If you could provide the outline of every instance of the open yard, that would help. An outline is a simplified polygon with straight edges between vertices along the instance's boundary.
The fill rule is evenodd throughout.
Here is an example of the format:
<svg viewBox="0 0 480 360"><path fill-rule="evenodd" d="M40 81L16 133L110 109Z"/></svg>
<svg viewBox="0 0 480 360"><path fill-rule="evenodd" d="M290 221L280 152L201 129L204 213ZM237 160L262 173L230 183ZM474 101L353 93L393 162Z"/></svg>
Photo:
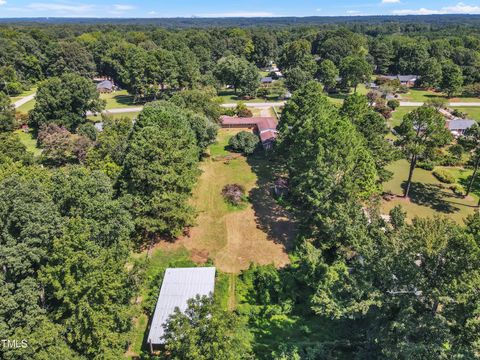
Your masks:
<svg viewBox="0 0 480 360"><path fill-rule="evenodd" d="M462 112L468 114L468 116L467 117L474 120L480 121L480 107L454 107L452 108L457 109Z"/></svg>
<svg viewBox="0 0 480 360"><path fill-rule="evenodd" d="M110 93L104 93L100 95L100 98L106 100L106 109L123 108L133 106L140 106L133 103L133 96L129 94L126 90L120 90Z"/></svg>
<svg viewBox="0 0 480 360"><path fill-rule="evenodd" d="M174 244L162 243L160 247L172 247L183 246L192 253L192 258L197 262L203 262L210 258L218 269L225 272L237 273L241 270L248 268L251 262L262 264L272 263L278 266L286 265L289 261L287 251L291 245L295 234L295 227L291 218L275 201L271 195L273 164L265 158L262 151L248 158L229 152L226 148L229 138L240 130L220 129L218 138L218 142L210 147L211 157L202 163L202 173L193 197L193 204L198 212L197 225L191 229L189 236L179 239ZM243 208L235 208L225 202L221 194L223 185L237 183L245 186L250 202Z"/></svg>
<svg viewBox="0 0 480 360"><path fill-rule="evenodd" d="M19 100L36 92L37 90L37 86L33 87L28 90L23 91L22 93L16 96L14 96L10 97L11 102L13 103Z"/></svg>
<svg viewBox="0 0 480 360"><path fill-rule="evenodd" d="M407 94L401 94L401 101L424 102L433 98L443 98L451 102L480 102L480 98L464 97L446 98L446 95L440 92L435 92L430 90L416 89L411 88Z"/></svg>
<svg viewBox="0 0 480 360"><path fill-rule="evenodd" d="M393 178L383 186L384 191L400 196L390 201L384 201L382 204L382 212L386 214L395 206L399 204L407 211L408 218L420 217L446 216L461 224L463 219L477 209L478 198L476 194L472 194L466 198L455 195L449 188L449 184L443 184L434 177L431 172L420 168L416 168L414 173L412 187L410 193L410 199L405 199L401 197L408 175L408 169L409 165L406 160L400 160L390 165L389 170L394 172ZM458 183L466 186L466 180L471 173L471 170L465 170L458 168L446 168L450 173L456 177Z"/></svg>
<svg viewBox="0 0 480 360"><path fill-rule="evenodd" d="M21 142L25 145L26 149L30 152L35 156L39 156L41 153L41 149L37 147L37 143L35 138L34 138L30 132L26 133L22 130L18 130L14 132L19 138Z"/></svg>

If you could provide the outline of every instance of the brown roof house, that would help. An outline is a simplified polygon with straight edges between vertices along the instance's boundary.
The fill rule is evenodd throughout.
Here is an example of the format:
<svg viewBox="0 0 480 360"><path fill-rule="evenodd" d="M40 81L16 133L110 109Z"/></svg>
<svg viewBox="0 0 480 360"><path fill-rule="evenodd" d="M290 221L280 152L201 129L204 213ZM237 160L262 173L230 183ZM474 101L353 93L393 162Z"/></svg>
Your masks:
<svg viewBox="0 0 480 360"><path fill-rule="evenodd" d="M224 128L246 128L255 130L258 134L261 140L263 146L266 151L272 148L278 133L277 128L278 123L276 119L272 117L253 117L245 118L226 116L221 117L221 126Z"/></svg>

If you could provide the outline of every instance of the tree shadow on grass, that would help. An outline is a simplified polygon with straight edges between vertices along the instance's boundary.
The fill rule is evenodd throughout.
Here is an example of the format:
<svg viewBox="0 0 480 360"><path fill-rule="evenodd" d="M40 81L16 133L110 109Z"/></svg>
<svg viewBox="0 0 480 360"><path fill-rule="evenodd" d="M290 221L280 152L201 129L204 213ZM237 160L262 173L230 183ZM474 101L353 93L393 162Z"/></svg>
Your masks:
<svg viewBox="0 0 480 360"><path fill-rule="evenodd" d="M112 98L118 103L124 105L133 105L133 96L129 95L116 95Z"/></svg>
<svg viewBox="0 0 480 360"><path fill-rule="evenodd" d="M463 205L453 200L456 199L461 199L461 197L443 189L441 186L434 184L429 184L417 182L413 182L411 185L409 196L411 202L418 205L429 207L438 212L449 214L455 213L460 210L455 204L459 205ZM406 185L406 181L402 183L402 188L405 189Z"/></svg>
<svg viewBox="0 0 480 360"><path fill-rule="evenodd" d="M274 175L279 170L277 164L272 160L266 157L264 151L259 149L256 153L248 157L247 161L258 178L256 186L249 192L249 198L254 209L257 227L266 233L269 239L276 243L284 245L285 249L288 251L292 249L297 230L295 221L292 216L288 211L277 203L273 196L273 191Z"/></svg>

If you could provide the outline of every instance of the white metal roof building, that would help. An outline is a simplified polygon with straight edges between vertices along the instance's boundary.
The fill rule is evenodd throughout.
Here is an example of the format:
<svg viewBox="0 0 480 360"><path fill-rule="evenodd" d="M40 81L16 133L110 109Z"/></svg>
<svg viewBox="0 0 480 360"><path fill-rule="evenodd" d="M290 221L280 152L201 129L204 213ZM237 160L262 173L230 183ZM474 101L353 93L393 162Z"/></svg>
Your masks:
<svg viewBox="0 0 480 360"><path fill-rule="evenodd" d="M163 326L177 307L183 312L186 310L188 300L194 298L198 295L203 296L208 296L214 293L215 273L215 267L199 267L197 268L169 268L165 271L165 275L163 280L152 321L148 338L148 342L152 351L154 345L163 345L163 340L164 330Z"/></svg>

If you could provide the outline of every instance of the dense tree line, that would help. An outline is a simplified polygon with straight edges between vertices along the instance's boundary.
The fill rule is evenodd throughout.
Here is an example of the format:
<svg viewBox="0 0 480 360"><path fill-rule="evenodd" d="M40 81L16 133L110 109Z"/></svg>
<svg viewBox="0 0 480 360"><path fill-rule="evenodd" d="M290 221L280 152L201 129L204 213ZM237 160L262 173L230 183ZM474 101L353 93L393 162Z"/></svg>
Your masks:
<svg viewBox="0 0 480 360"><path fill-rule="evenodd" d="M288 88L293 90L316 76L331 88L331 79L340 76L344 86L351 87L368 80L372 72L380 74L411 74L422 75L421 86L441 89L450 96L476 92L474 84L480 83L480 42L477 27L467 27L453 30L446 24L435 29L416 23L408 25L393 24L334 27L238 28L167 31L159 28L151 28L112 26L100 31L94 27L67 25L56 27L38 27L4 26L0 28L0 90L10 95L18 94L24 88L45 78L71 72L90 79L96 74L109 76L119 85L134 94L137 100L156 99L167 89L185 89L206 86L230 85L242 96L255 96L259 78L256 67L266 67L272 60L277 63L286 76Z"/></svg>
<svg viewBox="0 0 480 360"><path fill-rule="evenodd" d="M448 26L390 23L344 27L240 28L217 28L169 31L161 28L65 26L52 27L4 26L0 28L0 277L0 338L27 339L30 348L0 349L2 359L119 359L126 349L131 321L130 307L138 269L127 265L129 251L163 238L177 237L194 222L195 210L188 203L199 173L198 165L208 145L214 142L221 109L215 98L219 89L229 85L239 96L256 97L260 69L274 61L285 75L287 88L295 93L283 110L274 158L289 181L289 194L284 200L299 220L299 233L291 266L279 271L271 266L255 266L241 275L239 314L224 313L208 299L192 301L186 314L175 313L167 329L167 347L173 358L239 358L308 359L318 358L401 359L475 358L479 352L479 215L470 216L463 227L441 219L417 219L407 224L402 209L393 209L388 222L381 218L376 203L381 183L391 176L385 166L403 154L410 162L411 176L420 160L430 159L435 149L449 141L443 120L433 106L422 107L407 115L398 129L400 154L385 139L386 127L379 101L356 94L347 97L342 107L331 105L324 92L338 86L348 89L370 80L373 74L410 73L421 74L421 86L441 89L451 97L465 91L476 94L480 81L480 40L477 28L459 27L454 34ZM136 97L136 101L150 101L136 120L103 118L101 133L87 119L87 114L99 112L105 107L91 80L95 74L109 77ZM27 122L34 129L41 154L34 159L14 132L18 124L9 98L38 83L37 100ZM267 332L294 325L303 322L299 337L268 339ZM231 146L247 154L258 144L243 134L232 139ZM311 333L309 318L331 327L336 338ZM465 146L478 166L474 128L467 136ZM188 341L179 341L178 333Z"/></svg>

